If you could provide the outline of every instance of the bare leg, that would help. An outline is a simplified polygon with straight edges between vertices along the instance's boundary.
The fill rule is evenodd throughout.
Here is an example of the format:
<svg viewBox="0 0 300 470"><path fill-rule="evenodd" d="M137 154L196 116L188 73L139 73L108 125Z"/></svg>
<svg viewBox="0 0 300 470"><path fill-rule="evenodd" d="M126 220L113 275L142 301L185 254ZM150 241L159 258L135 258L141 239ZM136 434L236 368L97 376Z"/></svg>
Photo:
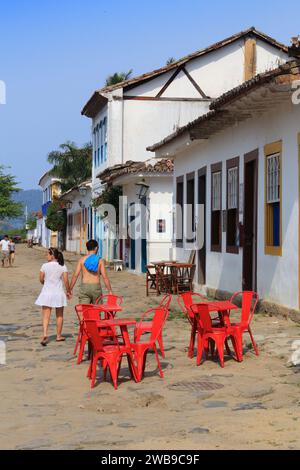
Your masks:
<svg viewBox="0 0 300 470"><path fill-rule="evenodd" d="M49 307L44 306L42 307L43 325L43 341L45 342L48 337L48 329L51 313L52 309Z"/></svg>
<svg viewBox="0 0 300 470"><path fill-rule="evenodd" d="M57 333L57 340L60 341L65 339L62 336L63 321L63 317L64 307L60 307L62 308L56 308L56 315Z"/></svg>

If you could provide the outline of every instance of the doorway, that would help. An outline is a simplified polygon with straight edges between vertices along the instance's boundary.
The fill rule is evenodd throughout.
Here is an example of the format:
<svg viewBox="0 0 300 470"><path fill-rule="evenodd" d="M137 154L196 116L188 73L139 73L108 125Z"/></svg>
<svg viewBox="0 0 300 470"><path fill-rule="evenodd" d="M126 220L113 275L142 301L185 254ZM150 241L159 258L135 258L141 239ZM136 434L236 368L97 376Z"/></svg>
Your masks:
<svg viewBox="0 0 300 470"><path fill-rule="evenodd" d="M257 291L257 206L258 200L257 196L258 190L258 150L249 153L244 156L244 209L243 232L243 270L242 289L244 290Z"/></svg>
<svg viewBox="0 0 300 470"><path fill-rule="evenodd" d="M206 183L207 171L206 166L198 171L198 205L204 205L204 218L203 222L204 238L204 243L202 248L198 252L198 284L202 285L206 285ZM198 223L202 223L201 222L198 218Z"/></svg>

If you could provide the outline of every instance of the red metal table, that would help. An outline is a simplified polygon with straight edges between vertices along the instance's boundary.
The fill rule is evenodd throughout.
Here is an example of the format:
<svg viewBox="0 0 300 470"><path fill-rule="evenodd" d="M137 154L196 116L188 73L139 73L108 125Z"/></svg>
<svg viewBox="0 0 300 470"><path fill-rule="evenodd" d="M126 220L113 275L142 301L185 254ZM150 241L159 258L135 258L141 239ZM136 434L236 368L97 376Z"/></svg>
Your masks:
<svg viewBox="0 0 300 470"><path fill-rule="evenodd" d="M205 302L203 303L208 303L209 312L218 312L220 320L224 325L224 326L229 327L230 325L230 312L233 310L237 310L238 308L236 305L231 302L227 300L223 301L213 301Z"/></svg>
<svg viewBox="0 0 300 470"><path fill-rule="evenodd" d="M99 304L94 306L96 307L94 308L98 308L99 310L100 311L108 314L108 316L113 318L114 319L117 313L123 311L123 308L120 306L113 305L107 304Z"/></svg>
<svg viewBox="0 0 300 470"><path fill-rule="evenodd" d="M97 321L98 328L112 328L119 327L120 329L127 355L129 367L131 374L135 381L137 381L137 375L135 363L128 331L127 326L136 326L136 321L130 318L116 319L107 320L101 320Z"/></svg>

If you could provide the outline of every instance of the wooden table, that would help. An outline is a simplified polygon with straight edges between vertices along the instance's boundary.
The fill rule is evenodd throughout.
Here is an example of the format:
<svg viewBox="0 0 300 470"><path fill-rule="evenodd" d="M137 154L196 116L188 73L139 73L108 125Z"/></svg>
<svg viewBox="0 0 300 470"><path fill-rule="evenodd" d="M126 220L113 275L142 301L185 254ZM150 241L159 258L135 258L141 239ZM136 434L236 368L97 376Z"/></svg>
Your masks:
<svg viewBox="0 0 300 470"><path fill-rule="evenodd" d="M177 294L181 291L180 287L187 284L190 291L192 291L192 274L191 270L195 268L194 264L178 262L176 261L157 261L150 264L154 266L157 273L157 278L160 285L160 290L166 293L171 294ZM169 269L169 273L164 273L165 269Z"/></svg>

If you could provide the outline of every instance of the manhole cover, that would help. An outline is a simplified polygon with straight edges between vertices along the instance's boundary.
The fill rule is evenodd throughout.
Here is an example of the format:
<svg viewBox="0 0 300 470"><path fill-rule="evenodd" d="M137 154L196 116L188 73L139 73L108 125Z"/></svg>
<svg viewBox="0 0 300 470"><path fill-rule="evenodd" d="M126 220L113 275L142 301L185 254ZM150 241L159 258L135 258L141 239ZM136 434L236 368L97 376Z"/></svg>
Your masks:
<svg viewBox="0 0 300 470"><path fill-rule="evenodd" d="M225 386L219 383L208 381L195 381L193 382L182 382L176 383L170 386L169 388L176 391L188 391L195 392L199 391L216 390L223 388Z"/></svg>

